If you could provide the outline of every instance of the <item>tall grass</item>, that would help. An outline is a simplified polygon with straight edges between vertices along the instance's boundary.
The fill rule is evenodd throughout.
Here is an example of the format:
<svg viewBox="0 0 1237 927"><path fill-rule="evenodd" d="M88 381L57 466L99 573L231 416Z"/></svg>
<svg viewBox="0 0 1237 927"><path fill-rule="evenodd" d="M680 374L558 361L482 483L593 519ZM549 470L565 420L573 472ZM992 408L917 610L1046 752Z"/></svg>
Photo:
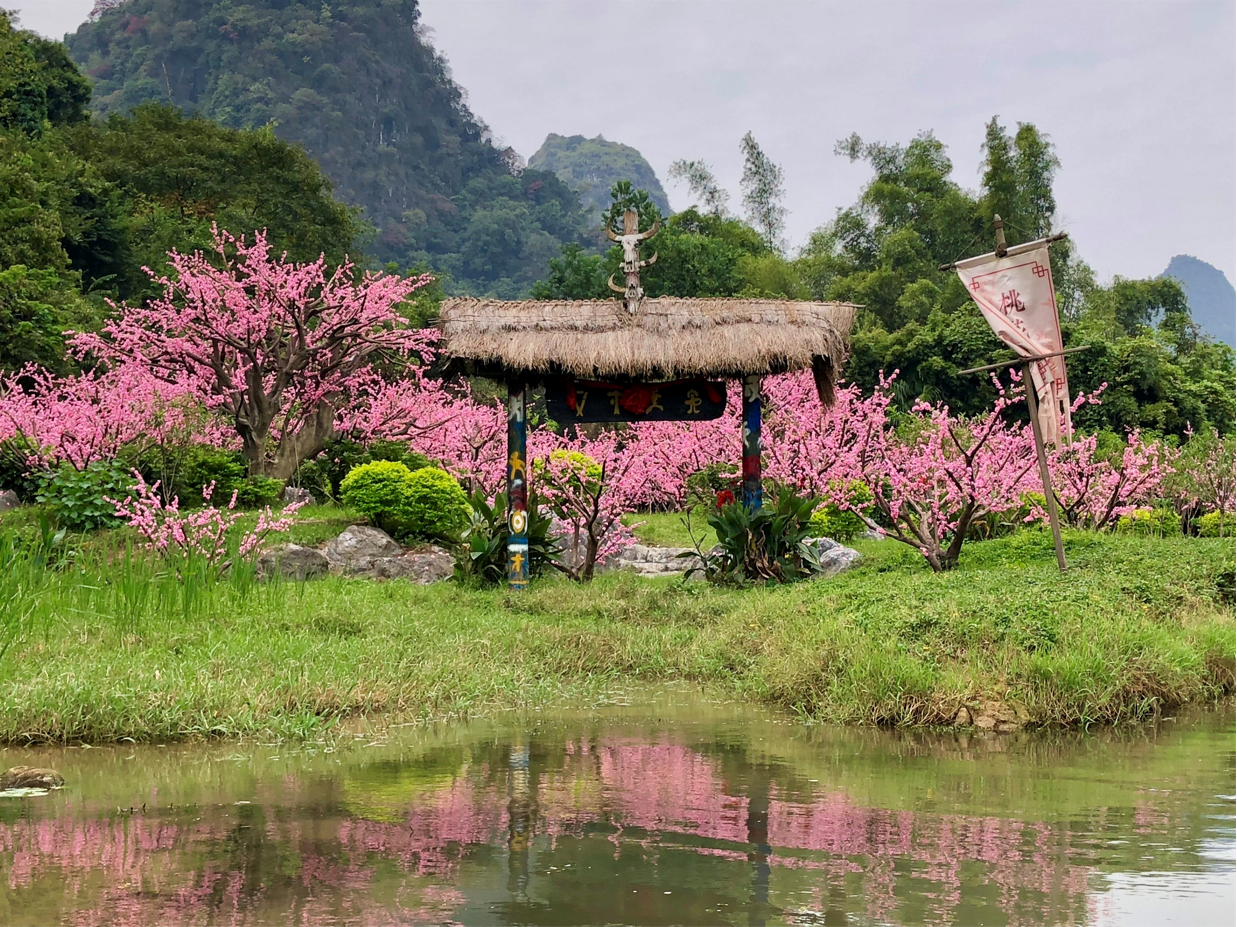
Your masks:
<svg viewBox="0 0 1237 927"><path fill-rule="evenodd" d="M524 593L329 577L305 582L257 582L249 566L218 573L193 562L166 563L128 545L120 534L67 556L0 541L0 692L0 742L152 740L242 734L306 737L346 716L391 713L412 718L460 717L501 706L545 704L563 698L587 701L605 690L686 679L821 719L851 723L916 725L949 723L960 707L995 700L1017 705L1035 725L1084 725L1142 718L1186 703L1211 701L1233 691L1235 638L1231 603L1233 547L1228 540L1149 539L1067 533L1068 574L1058 575L1051 540L1039 531L969 546L957 571L933 575L913 551L889 544L858 542L868 557L859 569L832 579L779 588L725 589L624 575L604 575L590 587L548 579Z"/></svg>

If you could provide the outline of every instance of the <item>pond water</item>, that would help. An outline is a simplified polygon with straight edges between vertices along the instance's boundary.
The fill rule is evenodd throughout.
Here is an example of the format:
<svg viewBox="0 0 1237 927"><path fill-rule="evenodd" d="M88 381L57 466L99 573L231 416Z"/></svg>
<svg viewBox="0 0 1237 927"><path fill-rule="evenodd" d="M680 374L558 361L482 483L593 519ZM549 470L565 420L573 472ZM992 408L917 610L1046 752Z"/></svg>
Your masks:
<svg viewBox="0 0 1237 927"><path fill-rule="evenodd" d="M547 711L442 727L358 728L325 744L238 744L2 750L0 765L50 765L64 773L69 786L47 795L0 799L0 924L360 924L450 922L474 924L1231 924L1234 910L1234 712L1231 706L1134 730L998 735L879 731L802 725L760 708L710 701L692 692L671 690L639 703L586 711Z"/></svg>

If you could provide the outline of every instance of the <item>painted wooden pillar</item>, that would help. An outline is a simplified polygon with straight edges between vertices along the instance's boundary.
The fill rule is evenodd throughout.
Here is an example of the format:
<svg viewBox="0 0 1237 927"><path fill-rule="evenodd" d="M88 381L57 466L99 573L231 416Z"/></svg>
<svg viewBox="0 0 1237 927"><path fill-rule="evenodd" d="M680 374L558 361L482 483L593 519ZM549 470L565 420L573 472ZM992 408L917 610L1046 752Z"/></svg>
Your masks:
<svg viewBox="0 0 1237 927"><path fill-rule="evenodd" d="M749 511L759 511L763 502L761 460L761 421L762 417L761 382L760 376L747 376L743 382L743 394L742 413L743 431L742 474L741 501Z"/></svg>
<svg viewBox="0 0 1237 927"><path fill-rule="evenodd" d="M528 475L525 385L522 381L508 380L508 445L507 468L508 523L509 533L507 559L508 582L511 589L525 589L529 580L528 545L527 479Z"/></svg>

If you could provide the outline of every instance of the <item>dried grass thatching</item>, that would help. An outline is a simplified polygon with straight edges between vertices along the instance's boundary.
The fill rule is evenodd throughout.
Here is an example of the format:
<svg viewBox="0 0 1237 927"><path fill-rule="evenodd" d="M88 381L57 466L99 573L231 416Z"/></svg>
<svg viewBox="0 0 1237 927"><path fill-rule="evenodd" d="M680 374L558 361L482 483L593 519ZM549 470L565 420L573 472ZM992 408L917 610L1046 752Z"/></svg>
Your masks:
<svg viewBox="0 0 1237 927"><path fill-rule="evenodd" d="M567 301L506 301L490 299L452 298L443 302L439 322L446 354L480 372L513 374L537 378L547 375L571 375L586 379L621 378L667 380L699 376L737 377L812 368L822 391L831 395L833 378L845 359L850 331L857 307L850 304L766 299L662 298L646 298L633 318L619 300Z"/></svg>

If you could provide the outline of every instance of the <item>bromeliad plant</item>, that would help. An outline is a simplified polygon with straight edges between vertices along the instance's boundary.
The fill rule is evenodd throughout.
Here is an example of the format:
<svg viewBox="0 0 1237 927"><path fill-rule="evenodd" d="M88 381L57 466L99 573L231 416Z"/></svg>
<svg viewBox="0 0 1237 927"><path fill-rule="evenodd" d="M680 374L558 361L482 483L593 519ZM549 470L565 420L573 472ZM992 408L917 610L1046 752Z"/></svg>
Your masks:
<svg viewBox="0 0 1237 927"><path fill-rule="evenodd" d="M500 492L491 504L483 491L477 490L468 498L471 508L469 525L464 531L461 547L456 556L455 577L459 582L492 585L505 581L507 569L507 546L510 534L507 522L507 495ZM553 566L560 549L556 541L551 537L552 519L543 512L536 496L530 493L528 497L528 551L530 575L535 578L542 575Z"/></svg>
<svg viewBox="0 0 1237 927"><path fill-rule="evenodd" d="M706 580L720 584L741 584L753 582L785 583L807 578L820 571L817 552L809 542L812 536L812 515L822 500L814 495L800 495L783 483L774 486L775 503L753 511L732 500L718 506L707 520L718 536L718 545L711 551L696 550L704 565L703 570Z"/></svg>

